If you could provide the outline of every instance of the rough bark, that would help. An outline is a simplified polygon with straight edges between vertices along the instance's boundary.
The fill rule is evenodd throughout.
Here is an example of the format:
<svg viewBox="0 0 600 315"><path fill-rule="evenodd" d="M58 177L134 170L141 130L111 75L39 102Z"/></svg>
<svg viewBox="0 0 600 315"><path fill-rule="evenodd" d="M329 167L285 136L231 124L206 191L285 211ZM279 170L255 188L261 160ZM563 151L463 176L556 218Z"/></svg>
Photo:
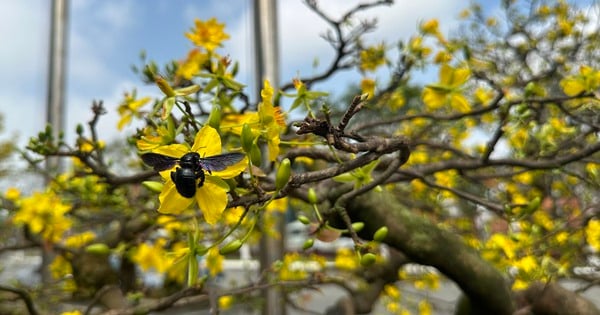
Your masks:
<svg viewBox="0 0 600 315"><path fill-rule="evenodd" d="M390 231L384 243L402 252L412 261L421 264L435 267L446 276L454 281L468 298L473 309L479 309L489 314L506 315L512 314L515 309L510 289L502 274L487 262L481 258L477 252L465 244L457 235L441 229L429 220L406 209L389 192L371 192L357 198L347 206L347 211L353 221L365 221L365 233L372 233L381 226L386 225Z"/></svg>
<svg viewBox="0 0 600 315"><path fill-rule="evenodd" d="M592 303L584 298L573 292L562 288L559 284L553 283L534 283L525 290L516 294L516 299L519 310L514 315L518 315L533 314L538 315L600 315L600 310Z"/></svg>

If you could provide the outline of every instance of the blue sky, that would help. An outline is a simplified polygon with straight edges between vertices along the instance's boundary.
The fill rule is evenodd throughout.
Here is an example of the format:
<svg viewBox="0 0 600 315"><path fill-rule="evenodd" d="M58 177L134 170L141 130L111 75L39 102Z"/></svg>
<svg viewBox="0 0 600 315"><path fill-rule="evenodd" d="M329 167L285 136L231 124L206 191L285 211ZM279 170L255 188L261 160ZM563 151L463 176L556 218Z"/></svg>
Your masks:
<svg viewBox="0 0 600 315"><path fill-rule="evenodd" d="M113 1L93 0L72 0L70 4L70 13L66 107L67 134L73 134L75 124L91 119L90 106L92 100L102 100L109 111L98 124L107 141L117 136L115 128L118 117L115 110L124 92L136 87L140 95L158 95L156 88L142 85L129 68L138 62L139 51L145 50L149 58L161 63L173 59L183 58L192 46L183 34L192 27L194 18L205 19L215 17L226 24L226 30L232 37L219 52L239 61L242 66L238 80L253 87L251 0L209 1L161 0L148 1L138 0ZM19 144L24 145L30 137L45 127L45 107L50 6L50 0L5 0L0 2L0 33L3 47L0 51L0 112L4 115L5 129L0 138L17 137ZM333 52L329 46L320 36L328 27L299 0L280 0L278 6L280 32L281 80L287 82L296 75L309 75L315 72L312 66L314 60L319 59L321 69L330 62ZM363 16L379 18L379 29L371 35L372 44L385 41L389 44L400 38L406 39L414 32L419 22L438 16L443 25L450 27L460 11L468 5L469 1L421 0L417 1L398 1L391 7L368 10ZM354 71L336 77L335 83L322 87L339 93L350 84L359 82L360 76ZM334 17L359 1L322 1L322 8Z"/></svg>

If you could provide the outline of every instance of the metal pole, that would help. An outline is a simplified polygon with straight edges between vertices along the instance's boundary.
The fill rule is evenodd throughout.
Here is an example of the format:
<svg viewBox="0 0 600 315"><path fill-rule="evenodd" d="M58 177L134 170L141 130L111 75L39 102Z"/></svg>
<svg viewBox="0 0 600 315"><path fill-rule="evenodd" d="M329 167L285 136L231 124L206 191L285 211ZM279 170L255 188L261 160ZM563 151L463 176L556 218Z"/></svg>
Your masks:
<svg viewBox="0 0 600 315"><path fill-rule="evenodd" d="M54 140L58 140L59 135L64 131L64 122L65 78L68 24L68 0L53 0L51 7L50 31L47 88L47 124L52 126ZM42 283L48 283L53 280L48 267L54 258L54 254L51 249L42 247L42 264L40 268ZM58 157L49 157L46 161L46 169L50 175L54 172L60 172L61 164Z"/></svg>
<svg viewBox="0 0 600 315"><path fill-rule="evenodd" d="M65 79L66 74L67 37L68 31L68 0L53 0L51 7L51 17L49 49L47 92L47 124L52 126L54 139L58 139L59 134L63 132L64 128ZM45 164L48 172L60 171L60 163L58 157L50 157Z"/></svg>
<svg viewBox="0 0 600 315"><path fill-rule="evenodd" d="M278 30L277 19L277 11L276 0L254 0L255 68L255 78L257 82L257 98L260 98L260 90L262 89L264 80L268 79L275 90L277 90L279 82ZM285 233L284 216L280 213L275 211L268 214L273 216L270 220L278 230L278 234L282 236L278 239L270 238L264 230L260 243L261 249L259 257L261 268L268 268L276 261L282 259L283 255L283 248ZM264 303L262 311L262 315L278 315L286 313L285 304L281 290L276 287L263 290ZM262 157L266 157L265 153Z"/></svg>

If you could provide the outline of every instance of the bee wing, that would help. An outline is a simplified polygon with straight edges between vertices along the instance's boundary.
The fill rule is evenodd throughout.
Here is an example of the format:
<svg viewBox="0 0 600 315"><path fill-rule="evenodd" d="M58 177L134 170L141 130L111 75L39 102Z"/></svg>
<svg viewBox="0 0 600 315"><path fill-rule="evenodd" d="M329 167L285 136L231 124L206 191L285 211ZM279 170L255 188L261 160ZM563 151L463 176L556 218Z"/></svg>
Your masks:
<svg viewBox="0 0 600 315"><path fill-rule="evenodd" d="M202 158L200 159L200 163L201 167L209 172L215 171L219 171L223 170L232 165L242 160L245 155L241 153L237 153L227 153L219 155Z"/></svg>
<svg viewBox="0 0 600 315"><path fill-rule="evenodd" d="M155 153L146 153L140 156L145 164L153 167L155 171L162 171L167 170L171 168L176 165L179 159Z"/></svg>

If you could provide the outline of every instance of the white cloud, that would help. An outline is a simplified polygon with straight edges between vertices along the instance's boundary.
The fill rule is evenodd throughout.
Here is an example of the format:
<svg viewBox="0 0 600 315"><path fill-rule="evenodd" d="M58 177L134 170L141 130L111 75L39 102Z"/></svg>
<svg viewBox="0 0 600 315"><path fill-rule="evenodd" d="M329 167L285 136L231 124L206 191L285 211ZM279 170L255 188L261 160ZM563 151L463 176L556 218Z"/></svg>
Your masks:
<svg viewBox="0 0 600 315"><path fill-rule="evenodd" d="M0 50L0 101L0 112L3 116L6 126L2 139L7 135L11 137L18 133L20 143L26 143L27 138L37 130L43 128L45 116L44 108L47 55L49 19L48 15L49 7L49 1L1 1L0 6L0 32L3 44Z"/></svg>

